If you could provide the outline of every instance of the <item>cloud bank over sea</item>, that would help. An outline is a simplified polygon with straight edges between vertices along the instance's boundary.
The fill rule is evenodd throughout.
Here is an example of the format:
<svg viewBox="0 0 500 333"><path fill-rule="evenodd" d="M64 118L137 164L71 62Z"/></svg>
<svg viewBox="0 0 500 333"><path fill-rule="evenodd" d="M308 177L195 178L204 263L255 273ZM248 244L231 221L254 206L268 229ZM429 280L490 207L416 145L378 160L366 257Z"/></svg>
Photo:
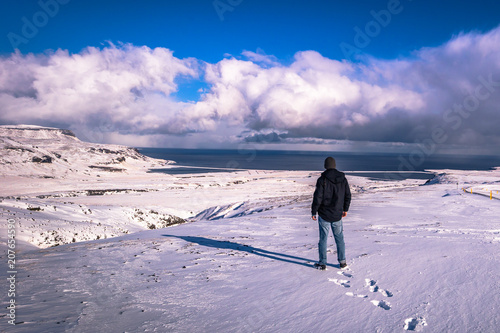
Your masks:
<svg viewBox="0 0 500 333"><path fill-rule="evenodd" d="M413 52L411 56L394 59L379 59L366 55L355 61L329 59L315 51L298 51L288 64L260 50L256 52L245 50L239 56L228 55L217 63L208 63L196 58L176 58L173 50L126 44L110 44L102 48L89 47L74 55L64 50L48 51L43 54L22 54L18 52L0 58L0 124L16 124L23 123L68 128L80 137L94 142L117 143L138 146L171 146L200 147L209 143L214 146L237 145L241 143L268 144L350 144L369 143L370 147L404 146L424 142L467 147L481 146L495 148L500 142L498 108L500 101L500 27L485 33L475 32L461 33L442 45L422 48ZM193 100L179 97L187 82L198 82L205 86L198 91L199 99Z"/></svg>

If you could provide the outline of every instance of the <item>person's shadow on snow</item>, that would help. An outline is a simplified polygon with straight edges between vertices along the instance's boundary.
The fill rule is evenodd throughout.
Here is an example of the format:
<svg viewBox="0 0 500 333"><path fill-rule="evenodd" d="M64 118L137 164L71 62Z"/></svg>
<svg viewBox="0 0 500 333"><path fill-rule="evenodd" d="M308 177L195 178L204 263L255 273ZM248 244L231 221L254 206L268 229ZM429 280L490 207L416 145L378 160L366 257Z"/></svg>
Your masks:
<svg viewBox="0 0 500 333"><path fill-rule="evenodd" d="M265 250L254 247L248 245L227 241L220 241L202 237L191 236L187 236L167 235L165 234L161 236L168 237L172 237L179 238L191 243L196 243L202 246L211 247L221 249L227 249L245 252L250 253L272 259L276 260L300 265L308 267L311 267L312 260L280 253Z"/></svg>

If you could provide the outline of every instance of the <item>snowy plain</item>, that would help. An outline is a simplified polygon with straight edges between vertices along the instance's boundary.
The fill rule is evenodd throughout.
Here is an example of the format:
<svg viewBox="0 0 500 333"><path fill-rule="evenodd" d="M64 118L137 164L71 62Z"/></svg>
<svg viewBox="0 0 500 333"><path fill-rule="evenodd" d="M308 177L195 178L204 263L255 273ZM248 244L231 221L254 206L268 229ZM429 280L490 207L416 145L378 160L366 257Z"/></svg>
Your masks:
<svg viewBox="0 0 500 333"><path fill-rule="evenodd" d="M3 282L7 271L7 219L15 219L17 248L16 325L9 325L6 308L0 315L0 330L7 332L457 332L499 332L500 268L500 202L498 194L491 201L486 192L500 190L500 169L489 171L434 170L437 176L429 183L423 180L380 181L362 177L347 176L354 194L351 208L344 222L348 268L341 270L335 260L335 248L330 235L328 271L318 271L311 267L317 259L318 226L310 217L310 205L315 182L321 172L252 170L226 173L171 175L146 172L151 168L165 167L165 162L144 157L124 147L85 143L54 129L0 128L2 149L0 203L1 272ZM2 304L8 304L7 283L1 283ZM51 156L52 163L33 162L36 157Z"/></svg>

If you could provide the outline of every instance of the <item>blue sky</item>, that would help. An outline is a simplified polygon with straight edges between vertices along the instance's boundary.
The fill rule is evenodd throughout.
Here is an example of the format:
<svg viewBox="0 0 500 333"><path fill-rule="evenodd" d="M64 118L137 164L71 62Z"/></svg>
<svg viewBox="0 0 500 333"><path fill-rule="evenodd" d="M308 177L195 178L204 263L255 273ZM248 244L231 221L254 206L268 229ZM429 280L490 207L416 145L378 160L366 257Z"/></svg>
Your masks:
<svg viewBox="0 0 500 333"><path fill-rule="evenodd" d="M26 114L36 112L38 117L16 116L0 101L1 123L26 122L70 127L82 136L94 141L125 143L136 142L160 146L199 146L222 147L226 143L251 142L273 144L285 143L297 147L326 144L341 149L345 142L366 144L380 143L379 148L410 146L432 137L432 128L443 122L447 125L457 125L460 117L460 130L446 130L450 139L443 143L452 148L479 146L499 140L485 124L497 119L484 120L494 114L489 105L494 104L497 92L493 91L488 99L474 107L484 114L470 133L464 126L470 118L457 112L446 113L455 103L466 103L468 89L472 89L499 67L492 60L491 64L478 54L495 54L497 45L496 31L500 22L500 4L495 1L425 1L421 0L355 1L296 1L222 0L148 1L43 0L1 2L0 58L13 78L27 77L1 90L26 108ZM44 111L55 99L42 93L57 89L42 79L32 65L59 77L50 82L68 82L60 68L67 68L67 75L75 79L83 72L69 74L73 69L87 66L96 56L100 59L90 85L108 84L115 93L119 84L102 83L102 77L127 74L131 80L121 105L93 105L96 98L106 100L111 96L91 95L75 82L72 90L93 108L85 118L77 118L82 111L76 111L73 120L67 111ZM347 77L352 89L344 91L345 85L331 86L332 96L324 97L320 84ZM152 58L170 63L167 72L156 78L151 68ZM386 133L368 131L361 135L366 128L388 123L390 128ZM465 54L456 47L465 45L486 49L478 53ZM464 64L450 75L439 63ZM331 127L321 127L310 113L326 117ZM131 68L112 70L104 63L128 64ZM443 78L455 76L457 87L450 86ZM290 101L290 97L307 93L306 100ZM277 80L279 73L285 78L295 75L304 82L298 84L294 78ZM154 53L155 48L173 52L172 56ZM318 105L314 112L305 109L311 104ZM356 48L357 54L346 52L346 47ZM89 53L89 47L95 47L98 55ZM14 66L30 68L29 72L23 72ZM442 98L432 95L432 91L439 91ZM404 77L416 78L411 82L405 82ZM315 73L307 75L304 67ZM100 134L92 136L98 126ZM61 61L74 61L63 66ZM386 98L376 100L377 94ZM31 100L20 100L30 95ZM299 117L304 123L294 122Z"/></svg>
<svg viewBox="0 0 500 333"><path fill-rule="evenodd" d="M343 42L352 43L355 34L354 27L363 28L373 18L369 12L387 9L389 1L360 1L278 0L272 1L252 0L222 0L218 3L227 4L221 20L212 0L158 1L122 1L71 0L66 4L60 5L57 13L28 43L19 45L20 51L37 53L60 48L76 53L88 46L99 47L107 41L130 43L152 47L165 47L175 51L177 58L193 57L210 62L218 62L226 53L239 54L244 50L255 51L258 47L284 61L290 60L297 51L314 50L329 58L341 60L344 56L338 45ZM398 8L402 8L401 12L392 16L390 24L381 31L363 51L376 57L391 58L409 54L416 49L442 44L455 34L470 30L488 31L500 23L500 4L496 1L458 1L400 0ZM4 54L14 51L7 37L8 32L20 33L23 25L22 16L31 19L41 8L37 1L4 1L1 6L1 36L0 51ZM41 1L48 4L52 1Z"/></svg>

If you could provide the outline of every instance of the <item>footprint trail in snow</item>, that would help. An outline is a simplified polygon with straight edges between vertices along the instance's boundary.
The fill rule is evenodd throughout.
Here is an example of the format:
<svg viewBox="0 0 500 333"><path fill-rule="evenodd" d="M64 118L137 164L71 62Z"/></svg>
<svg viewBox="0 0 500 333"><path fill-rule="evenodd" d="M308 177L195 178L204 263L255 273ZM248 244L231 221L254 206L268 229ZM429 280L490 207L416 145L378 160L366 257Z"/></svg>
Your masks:
<svg viewBox="0 0 500 333"><path fill-rule="evenodd" d="M410 331L422 331L425 325L426 326L427 326L427 322L426 322L425 318L421 317L410 317L412 318L408 318L405 320L404 329Z"/></svg>
<svg viewBox="0 0 500 333"><path fill-rule="evenodd" d="M377 300L372 300L371 303L378 307L379 307L385 310L390 310L391 308L390 303L383 300L379 301Z"/></svg>
<svg viewBox="0 0 500 333"><path fill-rule="evenodd" d="M343 287L348 288L350 287L349 282L350 282L349 280L337 279L333 278L329 278L329 281L333 282L338 285Z"/></svg>
<svg viewBox="0 0 500 333"><path fill-rule="evenodd" d="M383 296L388 298L393 296L393 293L388 290L380 288L377 284L377 281L369 278L365 278L364 288L367 288L369 292L374 293L380 292ZM334 283L339 286L346 288L351 288L351 281L350 279L354 279L354 274L350 273L343 270L336 273L342 277L349 279L336 278L328 278L329 281ZM389 310L392 308L390 302L383 300L379 300L373 299L369 301L375 306L385 310ZM370 297L367 295L362 293L358 293L351 291L345 293L345 295L355 298L367 299ZM413 327L410 323L409 327Z"/></svg>
<svg viewBox="0 0 500 333"><path fill-rule="evenodd" d="M393 295L393 293L388 290L383 289L379 288L376 281L371 279L366 278L365 281L365 287L369 288L370 292L379 292L386 297L392 297Z"/></svg>

